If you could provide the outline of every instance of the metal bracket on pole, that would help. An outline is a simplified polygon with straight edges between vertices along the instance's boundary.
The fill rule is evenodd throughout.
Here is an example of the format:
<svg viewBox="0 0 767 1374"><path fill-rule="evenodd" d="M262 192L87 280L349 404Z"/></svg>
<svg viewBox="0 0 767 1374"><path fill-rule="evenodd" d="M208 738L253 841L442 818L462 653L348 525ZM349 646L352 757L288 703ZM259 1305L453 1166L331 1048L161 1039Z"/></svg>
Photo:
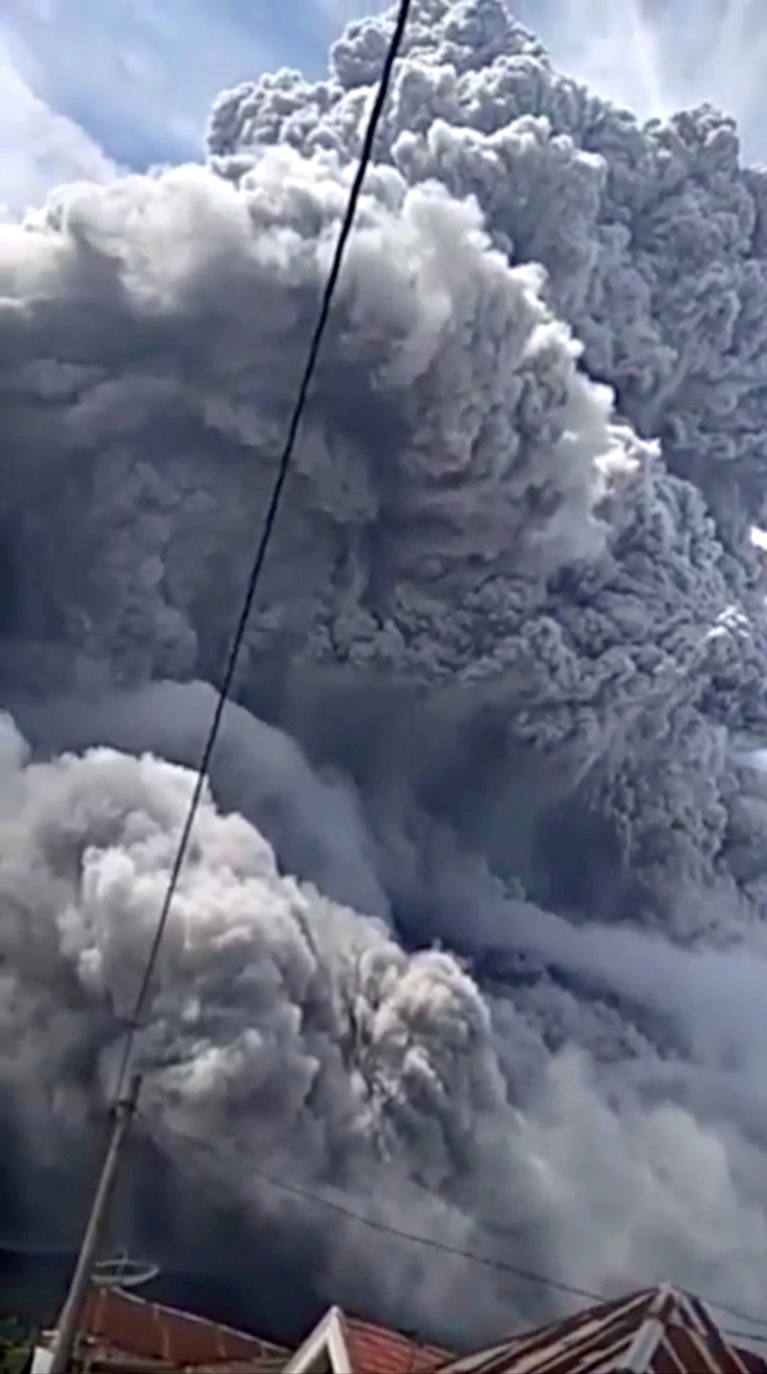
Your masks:
<svg viewBox="0 0 767 1374"><path fill-rule="evenodd" d="M127 1096L116 1103L113 1129L82 1242L76 1266L58 1324L49 1374L67 1374L71 1370L74 1349L88 1292L97 1250L106 1218L107 1209L123 1143L137 1107L141 1081L140 1075L132 1077Z"/></svg>

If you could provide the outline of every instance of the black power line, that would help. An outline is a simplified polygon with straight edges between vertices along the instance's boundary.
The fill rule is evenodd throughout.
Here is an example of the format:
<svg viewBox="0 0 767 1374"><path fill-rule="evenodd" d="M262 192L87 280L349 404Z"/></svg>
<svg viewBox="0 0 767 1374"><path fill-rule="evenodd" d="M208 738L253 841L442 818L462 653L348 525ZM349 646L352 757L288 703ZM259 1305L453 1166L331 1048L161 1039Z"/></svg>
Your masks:
<svg viewBox="0 0 767 1374"><path fill-rule="evenodd" d="M280 460L218 693L216 703L150 948L131 1014L127 1022L114 1099L115 1127L101 1170L78 1258L59 1322L59 1332L51 1366L52 1374L62 1374L69 1366L91 1270L123 1144L136 1104L141 1079L134 1075L127 1096L124 1091L128 1080L136 1035L144 1013L152 979L226 705L230 692L252 605L272 535L343 260L391 78L409 14L411 0L401 0L393 28L331 264Z"/></svg>
<svg viewBox="0 0 767 1374"><path fill-rule="evenodd" d="M411 0L401 0L367 126L360 156L317 317L278 469L265 515L262 530L230 648L211 723L197 771L195 783L146 964L127 1029L115 1096L118 1101L125 1082L137 1031L140 1025L157 959L184 861L227 701L230 695L235 672L248 621L278 513L284 488L340 273L345 250L352 228L363 183L371 159L375 138L408 18Z"/></svg>

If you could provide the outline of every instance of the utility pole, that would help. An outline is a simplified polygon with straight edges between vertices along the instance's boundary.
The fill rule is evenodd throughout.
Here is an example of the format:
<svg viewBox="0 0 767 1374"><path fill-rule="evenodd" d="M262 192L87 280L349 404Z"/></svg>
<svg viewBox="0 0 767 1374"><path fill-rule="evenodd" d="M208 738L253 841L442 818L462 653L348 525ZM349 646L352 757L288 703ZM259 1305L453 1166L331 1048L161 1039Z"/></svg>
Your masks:
<svg viewBox="0 0 767 1374"><path fill-rule="evenodd" d="M97 1186L75 1269L59 1320L49 1374L69 1374L75 1345L87 1296L97 1249L102 1233L122 1146L137 1106L141 1080L138 1074L132 1078L127 1095L115 1104L113 1129Z"/></svg>

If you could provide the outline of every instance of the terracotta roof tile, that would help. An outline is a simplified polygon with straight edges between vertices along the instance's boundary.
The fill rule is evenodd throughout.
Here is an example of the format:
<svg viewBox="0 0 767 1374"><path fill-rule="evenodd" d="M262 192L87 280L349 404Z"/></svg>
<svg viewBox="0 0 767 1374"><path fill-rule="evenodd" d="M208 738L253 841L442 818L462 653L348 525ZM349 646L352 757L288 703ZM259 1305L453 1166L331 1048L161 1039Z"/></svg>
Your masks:
<svg viewBox="0 0 767 1374"><path fill-rule="evenodd" d="M435 1346L425 1345L394 1331L342 1314L343 1329L352 1367L356 1374L430 1374L451 1358L450 1352Z"/></svg>
<svg viewBox="0 0 767 1374"><path fill-rule="evenodd" d="M135 1295L117 1290L95 1289L89 1294L82 1327L94 1352L114 1354L116 1364L119 1355L155 1362L163 1369L210 1364L236 1363L256 1368L258 1363L284 1353L279 1348L256 1337L176 1309L147 1301Z"/></svg>

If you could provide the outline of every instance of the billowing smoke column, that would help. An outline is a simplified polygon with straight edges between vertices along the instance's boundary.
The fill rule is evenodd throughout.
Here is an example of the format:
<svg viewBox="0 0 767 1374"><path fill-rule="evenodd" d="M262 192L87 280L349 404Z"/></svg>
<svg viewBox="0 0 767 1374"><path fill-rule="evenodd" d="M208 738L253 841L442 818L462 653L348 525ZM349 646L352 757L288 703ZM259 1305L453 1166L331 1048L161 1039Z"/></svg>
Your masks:
<svg viewBox="0 0 767 1374"><path fill-rule="evenodd" d="M734 125L708 107L645 127L553 71L544 52L498 0L417 0L277 532L159 971L153 1017L142 1038L145 1134L179 1174L168 1246L184 1246L201 1196L228 1195L255 1245L267 1219L301 1254L322 1252L321 1294L458 1341L555 1308L555 1294L365 1230L269 1189L260 1173L271 1170L410 1230L604 1292L666 1277L753 1307L766 1299L767 1097L764 1090L767 858L765 567L752 533L763 522L767 364L767 172L740 168ZM210 164L63 190L23 224L0 226L0 386L4 434L0 675L7 710L0 761L0 1090L27 1171L74 1144L107 1093L117 1037L153 928L227 641L390 27L387 17L352 26L333 49L328 80L312 85L284 71L220 97L210 122Z"/></svg>

